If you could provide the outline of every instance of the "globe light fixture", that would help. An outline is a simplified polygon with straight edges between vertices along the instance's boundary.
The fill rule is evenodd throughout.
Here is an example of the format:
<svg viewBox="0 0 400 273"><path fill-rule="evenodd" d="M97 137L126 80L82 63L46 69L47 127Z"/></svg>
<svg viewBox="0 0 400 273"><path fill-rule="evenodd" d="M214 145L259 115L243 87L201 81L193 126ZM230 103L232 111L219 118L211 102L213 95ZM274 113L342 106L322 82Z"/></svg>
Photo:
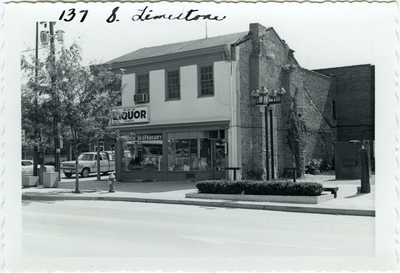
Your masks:
<svg viewBox="0 0 400 273"><path fill-rule="evenodd" d="M57 30L56 33L55 38L56 36L56 39L60 42L64 42L65 32L62 30Z"/></svg>
<svg viewBox="0 0 400 273"><path fill-rule="evenodd" d="M268 90L266 87L262 86L260 90L257 89L252 91L251 96L255 101L255 105L264 105L277 104L282 102L281 98L286 92L286 91L283 87L276 89Z"/></svg>

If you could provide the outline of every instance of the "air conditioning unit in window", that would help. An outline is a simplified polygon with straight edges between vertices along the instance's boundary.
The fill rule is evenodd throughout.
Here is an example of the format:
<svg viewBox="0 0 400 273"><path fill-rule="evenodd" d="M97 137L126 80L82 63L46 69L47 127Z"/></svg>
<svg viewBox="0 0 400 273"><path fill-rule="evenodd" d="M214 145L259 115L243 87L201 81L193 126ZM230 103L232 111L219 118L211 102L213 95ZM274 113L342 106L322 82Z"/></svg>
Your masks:
<svg viewBox="0 0 400 273"><path fill-rule="evenodd" d="M142 103L149 102L149 94L135 94L134 97L134 102Z"/></svg>

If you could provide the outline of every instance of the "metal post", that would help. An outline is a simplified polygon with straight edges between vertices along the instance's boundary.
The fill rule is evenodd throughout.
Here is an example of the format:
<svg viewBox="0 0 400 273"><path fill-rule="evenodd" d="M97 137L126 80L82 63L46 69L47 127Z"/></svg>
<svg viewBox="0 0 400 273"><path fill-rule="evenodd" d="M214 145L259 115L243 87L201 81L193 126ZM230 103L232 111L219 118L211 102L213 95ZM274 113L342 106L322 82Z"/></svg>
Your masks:
<svg viewBox="0 0 400 273"><path fill-rule="evenodd" d="M266 104L264 108L265 120L265 139L266 143L265 147L266 149L266 179L268 182L269 178L269 145L268 128L268 107Z"/></svg>
<svg viewBox="0 0 400 273"><path fill-rule="evenodd" d="M97 148L97 162L96 160L97 168L97 181L100 181L101 180L100 175L100 156L99 143L99 139L98 137L96 142Z"/></svg>
<svg viewBox="0 0 400 273"><path fill-rule="evenodd" d="M369 176L369 168L368 151L367 149L363 147L359 151L361 162L361 193L369 193L371 192Z"/></svg>
<svg viewBox="0 0 400 273"><path fill-rule="evenodd" d="M78 154L78 150L79 144L75 144L75 177L76 175L75 182L75 193L80 193L79 186L79 167Z"/></svg>
<svg viewBox="0 0 400 273"><path fill-rule="evenodd" d="M61 181L61 177L60 162L60 152L61 152L59 148L57 149L56 150L56 161L57 163L56 170L58 170L58 181Z"/></svg>
<svg viewBox="0 0 400 273"><path fill-rule="evenodd" d="M272 179L275 179L275 174L274 157L274 139L273 122L273 113L272 109L269 110L270 114L270 125L271 143L271 173Z"/></svg>

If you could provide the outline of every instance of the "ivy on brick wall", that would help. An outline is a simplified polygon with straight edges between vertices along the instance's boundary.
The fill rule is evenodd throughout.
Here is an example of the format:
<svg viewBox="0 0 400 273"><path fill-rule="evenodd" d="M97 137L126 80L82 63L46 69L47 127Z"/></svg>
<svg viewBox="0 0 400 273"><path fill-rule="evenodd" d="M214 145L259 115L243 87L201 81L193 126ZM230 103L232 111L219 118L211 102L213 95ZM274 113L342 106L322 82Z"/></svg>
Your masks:
<svg viewBox="0 0 400 273"><path fill-rule="evenodd" d="M298 89L296 88L293 96L291 96L291 104L292 106L289 113L289 117L288 121L290 126L289 125L288 136L287 134L289 146L294 156L296 167L297 165L297 171L300 177L304 177L304 156L303 152L304 148L304 138L302 135L305 129L305 125L303 121L299 117L297 104L295 99L298 93Z"/></svg>

